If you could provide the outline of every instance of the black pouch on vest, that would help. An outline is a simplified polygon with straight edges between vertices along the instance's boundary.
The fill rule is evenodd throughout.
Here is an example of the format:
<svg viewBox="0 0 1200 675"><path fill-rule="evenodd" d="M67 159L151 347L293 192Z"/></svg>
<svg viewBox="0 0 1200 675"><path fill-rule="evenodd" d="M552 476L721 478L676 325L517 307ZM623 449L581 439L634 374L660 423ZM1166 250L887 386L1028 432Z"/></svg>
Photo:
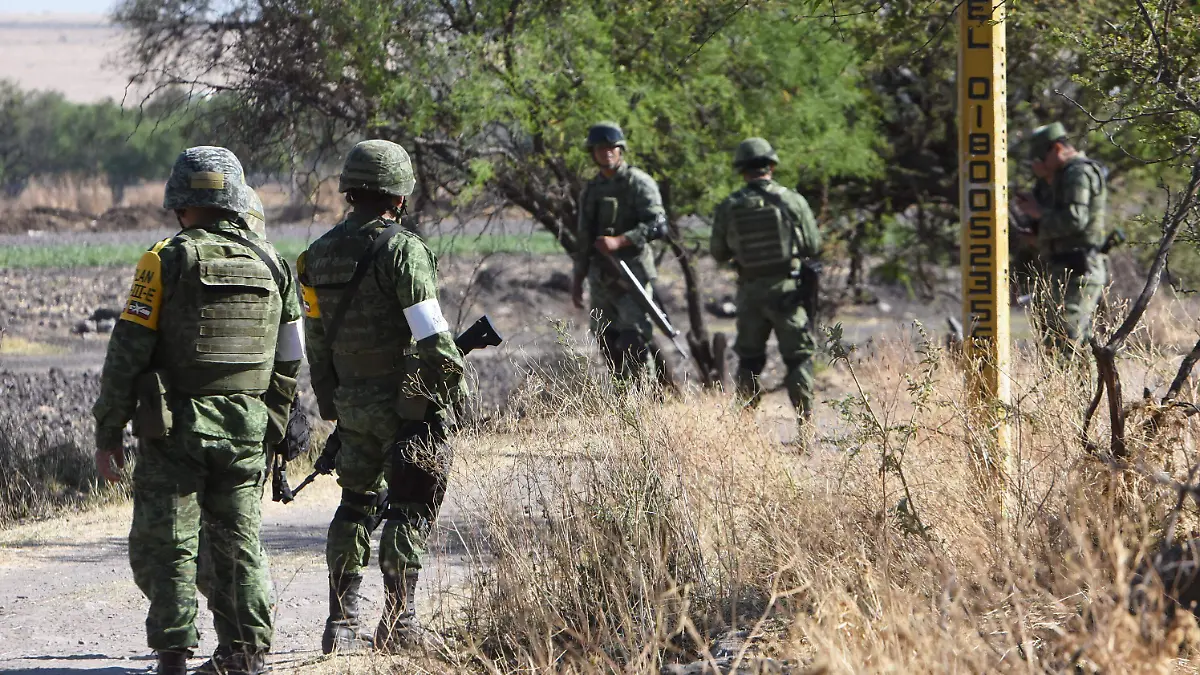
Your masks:
<svg viewBox="0 0 1200 675"><path fill-rule="evenodd" d="M135 383L137 397L136 420L138 436L147 440L162 439L169 436L173 425L173 416L169 406L169 384L165 370L150 370L138 377Z"/></svg>

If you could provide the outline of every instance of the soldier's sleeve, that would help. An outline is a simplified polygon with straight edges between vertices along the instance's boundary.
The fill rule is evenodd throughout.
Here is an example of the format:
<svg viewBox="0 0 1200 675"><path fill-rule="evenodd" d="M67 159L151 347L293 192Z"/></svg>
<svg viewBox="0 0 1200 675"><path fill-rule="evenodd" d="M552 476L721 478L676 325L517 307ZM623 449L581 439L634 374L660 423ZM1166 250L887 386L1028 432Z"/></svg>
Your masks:
<svg viewBox="0 0 1200 675"><path fill-rule="evenodd" d="M814 215L806 199L800 194L789 191L791 205L797 228L797 240L799 244L799 254L806 257L815 257L820 253L821 245L821 235L816 223Z"/></svg>
<svg viewBox="0 0 1200 675"><path fill-rule="evenodd" d="M576 234L577 249L573 257L574 263L573 267L575 279L581 279L587 276L590 266L592 254L592 244L596 237L594 224L592 220L593 210L588 203L589 191L586 185L581 192L578 202L578 214Z"/></svg>
<svg viewBox="0 0 1200 675"><path fill-rule="evenodd" d="M635 227L624 233L636 250L642 250L647 243L665 236L667 226L664 208L657 183L650 176L639 172L632 184L633 207L637 223Z"/></svg>
<svg viewBox="0 0 1200 675"><path fill-rule="evenodd" d="M416 345L416 368L406 373L406 380L402 385L402 392L407 399L434 403L437 410L445 410L465 395L464 364L463 356L455 344L449 325L442 313L438 297L438 282L436 261L433 254L417 236L398 235L388 247L393 255L393 277L397 296Z"/></svg>
<svg viewBox="0 0 1200 675"><path fill-rule="evenodd" d="M719 204L714 211L713 224L710 239L710 253L716 262L723 263L730 261L733 257L733 252L728 241L728 234L730 222L730 200L726 199Z"/></svg>
<svg viewBox="0 0 1200 675"><path fill-rule="evenodd" d="M283 439L288 419L297 388L297 380L304 352L303 329L300 305L291 268L281 256L275 255L276 261L280 264L284 284L280 291L282 306L271 381L263 399L268 409L269 423L266 442L275 443Z"/></svg>
<svg viewBox="0 0 1200 675"><path fill-rule="evenodd" d="M317 401L319 413L323 419L334 420L338 418L334 401L334 393L337 386L337 377L332 365L332 352L327 342L320 308L315 289L310 285L305 269L306 250L297 260L297 270L300 284L305 342L304 346L310 367L311 383Z"/></svg>
<svg viewBox="0 0 1200 675"><path fill-rule="evenodd" d="M1090 207L1092 186L1089 174L1090 168L1086 165L1074 165L1063 172L1062 203L1054 204L1044 211L1039 226L1039 238L1043 240L1053 240L1065 237L1085 237L1090 217Z"/></svg>
<svg viewBox="0 0 1200 675"><path fill-rule="evenodd" d="M120 448L124 426L133 418L136 406L136 379L150 368L158 337L158 324L164 301L169 298L174 285L173 272L177 275L178 265L175 260L178 249L167 246L164 240L145 253L139 261L126 303L109 341L101 377L100 393L92 409L95 425L95 442L98 449Z"/></svg>

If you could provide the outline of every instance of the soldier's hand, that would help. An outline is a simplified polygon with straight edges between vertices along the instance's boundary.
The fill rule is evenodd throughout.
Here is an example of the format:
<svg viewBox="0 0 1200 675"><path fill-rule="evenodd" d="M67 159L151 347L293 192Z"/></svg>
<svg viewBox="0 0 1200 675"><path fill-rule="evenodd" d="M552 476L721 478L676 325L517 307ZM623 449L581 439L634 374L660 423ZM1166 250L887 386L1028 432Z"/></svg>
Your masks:
<svg viewBox="0 0 1200 675"><path fill-rule="evenodd" d="M119 447L115 449L98 449L95 454L95 459L99 473L107 480L111 482L118 482L121 478L121 471L125 466L125 458L123 448Z"/></svg>
<svg viewBox="0 0 1200 675"><path fill-rule="evenodd" d="M594 245L597 250L606 255L610 255L620 249L630 245L629 239L624 235L618 235L616 236L602 236L597 238Z"/></svg>
<svg viewBox="0 0 1200 675"><path fill-rule="evenodd" d="M1027 194L1019 193L1015 197L1018 208L1032 219L1036 220L1042 218L1042 211L1036 200Z"/></svg>
<svg viewBox="0 0 1200 675"><path fill-rule="evenodd" d="M573 306L577 309L584 309L583 296L583 279L577 278L573 278L571 288L571 298Z"/></svg>

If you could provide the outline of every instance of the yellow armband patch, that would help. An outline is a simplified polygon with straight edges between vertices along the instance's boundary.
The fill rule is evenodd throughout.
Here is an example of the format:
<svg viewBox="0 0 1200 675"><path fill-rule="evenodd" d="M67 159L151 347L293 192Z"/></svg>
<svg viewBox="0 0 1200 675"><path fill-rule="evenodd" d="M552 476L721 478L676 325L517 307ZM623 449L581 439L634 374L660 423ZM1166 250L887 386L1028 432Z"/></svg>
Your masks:
<svg viewBox="0 0 1200 675"><path fill-rule="evenodd" d="M126 304L120 318L142 325L153 330L157 330L160 313L162 291L161 260L156 249L145 252L139 261Z"/></svg>
<svg viewBox="0 0 1200 675"><path fill-rule="evenodd" d="M298 256L296 266L298 276L300 280L301 295L302 307L304 315L308 318L317 319L321 316L316 290L305 283L306 260L307 250Z"/></svg>

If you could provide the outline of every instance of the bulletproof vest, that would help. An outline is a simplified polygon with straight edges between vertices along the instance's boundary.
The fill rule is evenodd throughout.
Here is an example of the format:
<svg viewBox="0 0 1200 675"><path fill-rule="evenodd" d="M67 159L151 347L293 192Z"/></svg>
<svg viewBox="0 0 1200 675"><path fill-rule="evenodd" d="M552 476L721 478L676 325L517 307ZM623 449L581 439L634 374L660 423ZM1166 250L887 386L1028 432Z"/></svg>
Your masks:
<svg viewBox="0 0 1200 675"><path fill-rule="evenodd" d="M1056 248L1067 249L1097 249L1102 246L1107 235L1105 217L1107 193L1106 186L1106 170L1097 162L1087 157L1077 157L1067 165L1080 164L1085 165L1084 173L1087 177L1090 185L1089 216L1085 230L1078 238L1073 236L1056 240ZM1068 206L1070 196L1063 193L1061 180L1054 187L1054 197L1057 205Z"/></svg>
<svg viewBox="0 0 1200 675"><path fill-rule="evenodd" d="M167 370L171 385L175 391L188 396L242 394L260 395L266 391L274 366L274 357L282 308L282 298L270 268L249 248L210 232L195 229L183 232L175 238L182 252L180 259L182 265L173 294L166 300L159 326L161 337L155 356L156 365Z"/></svg>
<svg viewBox="0 0 1200 675"><path fill-rule="evenodd" d="M333 364L341 385L352 385L395 376L405 370L405 350L412 344L412 335L391 280L376 263L378 259L389 255L386 248L376 258L365 263L371 266L352 296L335 339L330 346ZM375 228L341 224L312 244L305 255L303 282L315 290L325 332L329 332L331 321L344 296L344 290L354 273L357 262L371 246L375 237L391 223L377 219ZM401 232L398 237L413 235Z"/></svg>
<svg viewBox="0 0 1200 675"><path fill-rule="evenodd" d="M761 196L751 193L733 204L730 212L732 223L730 234L730 243L741 276L748 278L788 274L792 267L794 229L778 208L766 202Z"/></svg>

